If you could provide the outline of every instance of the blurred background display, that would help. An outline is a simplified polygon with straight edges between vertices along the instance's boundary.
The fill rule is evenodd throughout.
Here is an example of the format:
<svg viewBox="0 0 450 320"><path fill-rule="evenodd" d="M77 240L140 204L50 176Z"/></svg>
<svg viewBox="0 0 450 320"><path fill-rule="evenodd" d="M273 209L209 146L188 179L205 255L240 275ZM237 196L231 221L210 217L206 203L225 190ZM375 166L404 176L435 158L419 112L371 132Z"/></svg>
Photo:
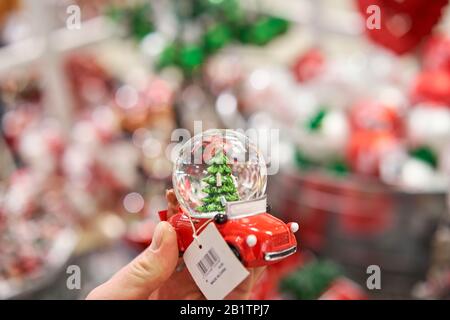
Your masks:
<svg viewBox="0 0 450 320"><path fill-rule="evenodd" d="M1 0L0 5L0 299L82 299L151 243L153 229L159 220L158 211L166 208L165 190L171 188L177 143L211 127L256 131L268 168L268 195L273 213L285 220L299 222L299 253L268 268L252 296L258 299L450 299L450 228L448 195L450 171L450 6L447 0L276 0L152 0ZM69 289L66 281L73 267L81 269L81 288ZM381 275L381 288L370 287L368 278L378 267Z"/></svg>

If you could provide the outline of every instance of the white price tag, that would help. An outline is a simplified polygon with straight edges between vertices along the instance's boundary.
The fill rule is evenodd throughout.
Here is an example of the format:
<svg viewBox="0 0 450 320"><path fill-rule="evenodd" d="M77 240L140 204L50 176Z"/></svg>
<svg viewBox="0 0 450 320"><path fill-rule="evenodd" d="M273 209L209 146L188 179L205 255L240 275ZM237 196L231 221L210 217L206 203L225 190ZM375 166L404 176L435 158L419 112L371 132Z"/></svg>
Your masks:
<svg viewBox="0 0 450 320"><path fill-rule="evenodd" d="M198 236L197 241L194 240L185 252L183 257L187 268L192 276L198 287L208 300L221 300L231 292L236 287L249 275L248 271L236 257L227 244L218 230L214 223L209 223L203 232Z"/></svg>

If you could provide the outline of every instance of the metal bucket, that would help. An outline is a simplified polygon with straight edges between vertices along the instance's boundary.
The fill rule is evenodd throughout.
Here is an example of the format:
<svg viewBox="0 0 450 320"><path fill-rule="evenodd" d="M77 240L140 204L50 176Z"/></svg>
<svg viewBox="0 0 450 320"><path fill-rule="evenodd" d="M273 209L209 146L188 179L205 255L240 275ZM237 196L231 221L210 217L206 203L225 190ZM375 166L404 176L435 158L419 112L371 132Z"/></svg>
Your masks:
<svg viewBox="0 0 450 320"><path fill-rule="evenodd" d="M442 218L447 214L446 193L411 193L382 184L376 180L368 180L353 176L340 178L320 173L310 173L282 172L270 179L269 194L274 213L289 221L299 221L300 227L299 237L300 247L311 249L319 255L332 259L343 266L348 276L364 287L369 276L366 269L370 265L378 265L381 270L381 290L371 290L370 294L377 298L411 298L411 288L425 277L430 264L431 251L433 236Z"/></svg>

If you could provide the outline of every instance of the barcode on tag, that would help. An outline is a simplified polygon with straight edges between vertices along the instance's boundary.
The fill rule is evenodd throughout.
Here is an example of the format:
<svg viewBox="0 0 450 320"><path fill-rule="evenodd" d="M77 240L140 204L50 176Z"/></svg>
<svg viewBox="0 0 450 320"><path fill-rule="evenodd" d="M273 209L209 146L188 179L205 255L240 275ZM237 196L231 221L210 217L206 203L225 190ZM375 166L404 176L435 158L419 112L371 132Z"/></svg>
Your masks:
<svg viewBox="0 0 450 320"><path fill-rule="evenodd" d="M203 231L199 235L196 241L192 242L185 252L183 256L186 266L195 282L207 299L223 299L250 274L248 271L236 257L213 222L209 223Z"/></svg>
<svg viewBox="0 0 450 320"><path fill-rule="evenodd" d="M206 276L220 260L214 249L215 248L211 248L203 258L197 263L197 267L198 267L203 276Z"/></svg>

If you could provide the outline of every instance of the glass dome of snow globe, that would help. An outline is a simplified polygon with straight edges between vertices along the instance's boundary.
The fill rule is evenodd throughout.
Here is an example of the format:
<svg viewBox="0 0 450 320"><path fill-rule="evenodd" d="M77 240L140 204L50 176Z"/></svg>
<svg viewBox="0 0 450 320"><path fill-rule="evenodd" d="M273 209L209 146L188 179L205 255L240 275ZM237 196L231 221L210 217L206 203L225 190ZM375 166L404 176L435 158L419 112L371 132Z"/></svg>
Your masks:
<svg viewBox="0 0 450 320"><path fill-rule="evenodd" d="M265 196L267 177L267 169L263 156L254 143L245 135L238 131L227 129L211 129L193 137L180 148L173 172L173 185L176 196L183 211L193 216L202 217L212 217L218 213L226 213L227 203L260 199Z"/></svg>

